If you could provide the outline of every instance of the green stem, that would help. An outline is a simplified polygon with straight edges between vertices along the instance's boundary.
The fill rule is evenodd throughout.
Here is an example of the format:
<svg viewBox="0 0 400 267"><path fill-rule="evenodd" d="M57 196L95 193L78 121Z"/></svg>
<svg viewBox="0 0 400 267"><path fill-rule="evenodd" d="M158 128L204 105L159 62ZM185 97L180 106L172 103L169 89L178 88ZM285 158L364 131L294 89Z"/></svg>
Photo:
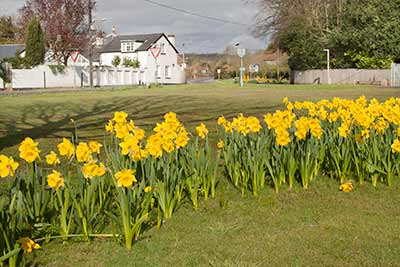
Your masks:
<svg viewBox="0 0 400 267"><path fill-rule="evenodd" d="M12 257L16 255L18 255L18 254L21 250L21 248L17 248L9 252L1 257L0 258L0 262L3 262Z"/></svg>

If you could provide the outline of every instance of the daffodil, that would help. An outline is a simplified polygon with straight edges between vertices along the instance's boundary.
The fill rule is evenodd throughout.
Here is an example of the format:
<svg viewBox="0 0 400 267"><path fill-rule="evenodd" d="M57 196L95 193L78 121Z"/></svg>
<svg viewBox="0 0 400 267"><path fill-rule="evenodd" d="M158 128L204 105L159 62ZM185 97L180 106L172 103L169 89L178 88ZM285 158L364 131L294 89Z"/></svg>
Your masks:
<svg viewBox="0 0 400 267"><path fill-rule="evenodd" d="M226 122L226 118L223 116L222 116L218 118L217 123L218 125L223 126Z"/></svg>
<svg viewBox="0 0 400 267"><path fill-rule="evenodd" d="M339 191L345 192L349 192L353 190L353 184L350 182L345 182L347 183L343 183L341 184L339 189L341 190Z"/></svg>
<svg viewBox="0 0 400 267"><path fill-rule="evenodd" d="M114 114L114 118L113 120L117 123L121 124L126 123L126 120L128 116L128 114L124 112L115 112Z"/></svg>
<svg viewBox="0 0 400 267"><path fill-rule="evenodd" d="M19 156L27 162L30 163L34 162L35 160L39 158L39 155L40 151L37 147L38 143L33 141L31 138L27 137L28 138L25 138L19 147L19 152L20 152Z"/></svg>
<svg viewBox="0 0 400 267"><path fill-rule="evenodd" d="M86 163L82 168L82 172L85 178L90 179L91 179L94 177L100 177L104 175L106 171L103 163L101 163L98 165L94 162L88 162L90 163Z"/></svg>
<svg viewBox="0 0 400 267"><path fill-rule="evenodd" d="M165 121L168 122L172 122L177 120L177 118L176 113L172 112L170 112L164 115L164 117Z"/></svg>
<svg viewBox="0 0 400 267"><path fill-rule="evenodd" d="M224 146L224 141L220 140L217 144L218 149L222 149Z"/></svg>
<svg viewBox="0 0 400 267"><path fill-rule="evenodd" d="M113 121L111 120L109 120L107 124L106 123L105 128L106 132L113 133L114 133L114 128Z"/></svg>
<svg viewBox="0 0 400 267"><path fill-rule="evenodd" d="M63 137L63 141L57 146L59 151L59 153L61 156L65 156L69 159L71 159L73 156L75 151L75 147L74 146L68 139L64 138Z"/></svg>
<svg viewBox="0 0 400 267"><path fill-rule="evenodd" d="M136 137L132 135L129 135L124 138L124 141L119 144L120 148L122 149L121 153L124 155L132 155L135 151L139 150L139 141Z"/></svg>
<svg viewBox="0 0 400 267"><path fill-rule="evenodd" d="M181 148L185 147L188 143L189 139L188 134L186 131L181 131L183 132L180 132L177 136L175 140L176 148Z"/></svg>
<svg viewBox="0 0 400 267"><path fill-rule="evenodd" d="M17 242L21 245L21 247L25 252L30 253L35 249L35 250L40 248L40 246L39 244L34 242L34 241L27 237L19 238Z"/></svg>
<svg viewBox="0 0 400 267"><path fill-rule="evenodd" d="M208 132L208 130L205 125L206 124L202 123L197 127L196 128L196 129L198 136L202 138L203 139L207 136Z"/></svg>
<svg viewBox="0 0 400 267"><path fill-rule="evenodd" d="M52 173L47 176L47 182L50 188L57 190L62 187L64 186L64 178L62 177L60 172L53 170Z"/></svg>
<svg viewBox="0 0 400 267"><path fill-rule="evenodd" d="M47 155L45 156L47 164L53 166L51 165L55 165L60 164L60 160L57 155L54 151L52 151Z"/></svg>
<svg viewBox="0 0 400 267"><path fill-rule="evenodd" d="M93 153L100 154L100 150L103 145L95 141L90 141L88 144L91 152Z"/></svg>
<svg viewBox="0 0 400 267"><path fill-rule="evenodd" d="M114 126L115 134L115 136L119 139L123 139L130 134L129 130L126 124L122 124L118 123Z"/></svg>
<svg viewBox="0 0 400 267"><path fill-rule="evenodd" d="M80 142L77 147L76 150L76 157L79 163L80 162L87 162L91 160L92 159L91 152L91 151L87 143L81 142Z"/></svg>
<svg viewBox="0 0 400 267"><path fill-rule="evenodd" d="M4 155L0 155L0 178L5 178L10 176L14 176L16 170L19 166L19 163L15 162L13 158L12 157L8 157Z"/></svg>
<svg viewBox="0 0 400 267"><path fill-rule="evenodd" d="M145 130L144 130L140 128L136 128L133 132L134 135L139 141L144 139L145 135Z"/></svg>
<svg viewBox="0 0 400 267"><path fill-rule="evenodd" d="M400 143L399 139L396 139L391 146L393 154L394 153L400 153Z"/></svg>
<svg viewBox="0 0 400 267"><path fill-rule="evenodd" d="M117 186L120 187L128 187L132 186L133 183L137 181L134 175L135 171L130 169L125 169L115 174L115 177L117 181Z"/></svg>

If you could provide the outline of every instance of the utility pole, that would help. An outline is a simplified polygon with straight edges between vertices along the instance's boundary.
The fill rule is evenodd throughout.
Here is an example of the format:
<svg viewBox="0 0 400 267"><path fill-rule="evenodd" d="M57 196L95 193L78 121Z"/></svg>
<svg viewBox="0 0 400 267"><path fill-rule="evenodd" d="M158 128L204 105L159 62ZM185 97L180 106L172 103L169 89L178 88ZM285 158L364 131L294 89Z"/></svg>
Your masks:
<svg viewBox="0 0 400 267"><path fill-rule="evenodd" d="M183 63L183 67L186 68L185 53L185 43L182 44L182 49Z"/></svg>
<svg viewBox="0 0 400 267"><path fill-rule="evenodd" d="M278 40L277 45L277 61L276 59L277 65L277 79L279 83L280 80L280 45Z"/></svg>
<svg viewBox="0 0 400 267"><path fill-rule="evenodd" d="M92 40L93 42L92 33L92 24L93 26L92 17L92 12L93 8L92 4L92 0L88 0L88 9L89 15L88 13L89 25L89 46L88 50L89 62L89 78L90 86L92 89L93 85L93 49Z"/></svg>

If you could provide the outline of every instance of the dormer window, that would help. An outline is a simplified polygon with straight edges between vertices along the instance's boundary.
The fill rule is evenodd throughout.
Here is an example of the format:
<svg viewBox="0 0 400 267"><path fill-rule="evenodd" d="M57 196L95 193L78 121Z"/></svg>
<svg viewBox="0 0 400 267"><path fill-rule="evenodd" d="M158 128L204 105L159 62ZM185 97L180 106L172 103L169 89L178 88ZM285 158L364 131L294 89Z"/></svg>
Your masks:
<svg viewBox="0 0 400 267"><path fill-rule="evenodd" d="M133 41L125 41L121 43L121 52L134 52L136 49L135 42Z"/></svg>

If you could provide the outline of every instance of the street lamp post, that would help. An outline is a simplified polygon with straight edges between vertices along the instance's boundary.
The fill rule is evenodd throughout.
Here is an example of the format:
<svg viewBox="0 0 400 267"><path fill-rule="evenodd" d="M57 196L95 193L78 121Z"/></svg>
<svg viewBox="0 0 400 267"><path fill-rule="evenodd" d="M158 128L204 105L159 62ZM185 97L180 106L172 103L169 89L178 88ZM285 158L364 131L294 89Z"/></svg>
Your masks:
<svg viewBox="0 0 400 267"><path fill-rule="evenodd" d="M240 69L240 87L243 87L244 83L243 85L243 74L244 70L243 63L243 57L244 57L246 53L246 49L244 48L238 47L237 49L237 53L241 60ZM235 45L238 46L239 46L239 44Z"/></svg>
<svg viewBox="0 0 400 267"><path fill-rule="evenodd" d="M324 49L324 50L327 54L327 78L329 86L331 84L330 69L330 50L328 49Z"/></svg>
<svg viewBox="0 0 400 267"><path fill-rule="evenodd" d="M186 67L185 52L185 43L182 43L182 57L183 65L182 63L184 70Z"/></svg>

